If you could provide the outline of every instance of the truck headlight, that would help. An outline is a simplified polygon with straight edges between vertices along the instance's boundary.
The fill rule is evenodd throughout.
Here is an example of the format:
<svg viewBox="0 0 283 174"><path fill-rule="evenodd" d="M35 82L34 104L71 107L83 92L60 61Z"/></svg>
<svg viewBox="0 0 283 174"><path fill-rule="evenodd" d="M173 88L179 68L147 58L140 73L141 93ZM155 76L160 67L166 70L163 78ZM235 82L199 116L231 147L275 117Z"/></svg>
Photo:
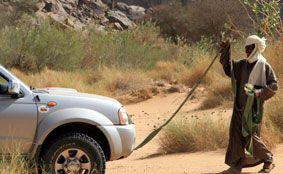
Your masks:
<svg viewBox="0 0 283 174"><path fill-rule="evenodd" d="M128 115L128 114L124 108L120 108L118 113L119 119L120 124L123 125L131 124L132 123L131 119Z"/></svg>

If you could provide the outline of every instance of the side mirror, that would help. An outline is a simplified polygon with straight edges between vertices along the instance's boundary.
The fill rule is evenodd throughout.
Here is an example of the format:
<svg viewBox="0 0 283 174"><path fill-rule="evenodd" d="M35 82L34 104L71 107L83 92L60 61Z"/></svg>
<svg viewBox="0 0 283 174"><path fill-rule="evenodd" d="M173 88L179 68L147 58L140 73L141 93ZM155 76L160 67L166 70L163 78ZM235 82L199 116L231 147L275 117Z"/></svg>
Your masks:
<svg viewBox="0 0 283 174"><path fill-rule="evenodd" d="M8 83L8 93L11 94L12 98L17 98L21 95L20 92L20 84L19 82L14 80L10 80Z"/></svg>

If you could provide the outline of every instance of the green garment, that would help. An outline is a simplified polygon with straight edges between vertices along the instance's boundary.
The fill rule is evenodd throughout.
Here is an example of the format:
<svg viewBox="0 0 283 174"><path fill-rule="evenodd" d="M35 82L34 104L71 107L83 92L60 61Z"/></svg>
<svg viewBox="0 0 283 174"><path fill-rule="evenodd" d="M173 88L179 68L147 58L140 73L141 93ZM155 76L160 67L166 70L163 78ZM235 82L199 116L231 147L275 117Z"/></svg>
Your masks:
<svg viewBox="0 0 283 174"><path fill-rule="evenodd" d="M243 137L247 137L250 136L250 141L248 145L245 149L245 154L249 157L253 157L253 141L252 136L258 129L259 124L262 122L263 112L263 101L258 98L255 97L253 85L249 84L245 85L245 90L248 97L247 96L247 101L245 106L244 113L242 119L242 133ZM231 66L231 73L232 87L235 97L236 95L236 90L237 90L235 77L233 69L233 66ZM257 105L256 110L254 110L253 105L255 101Z"/></svg>

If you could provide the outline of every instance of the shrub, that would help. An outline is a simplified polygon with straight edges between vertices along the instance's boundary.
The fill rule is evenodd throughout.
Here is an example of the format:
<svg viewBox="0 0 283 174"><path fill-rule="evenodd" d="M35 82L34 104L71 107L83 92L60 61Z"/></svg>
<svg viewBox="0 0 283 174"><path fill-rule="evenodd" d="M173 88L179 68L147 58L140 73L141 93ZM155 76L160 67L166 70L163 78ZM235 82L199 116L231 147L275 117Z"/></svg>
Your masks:
<svg viewBox="0 0 283 174"><path fill-rule="evenodd" d="M16 25L19 21L20 20L22 15L25 14L27 14L32 15L36 10L37 9L36 4L39 1L37 0L5 0L5 2L0 2L0 29L4 28L6 26Z"/></svg>
<svg viewBox="0 0 283 174"><path fill-rule="evenodd" d="M20 79L28 85L29 85L36 88L57 87L68 88L72 88L76 89L81 92L84 92L93 93L97 92L95 88L90 84L88 83L88 79L91 74L92 76L91 72L75 71L71 72L63 71L58 71L50 70L46 68L45 68L39 73L33 73L27 74L16 69L12 69L12 72Z"/></svg>
<svg viewBox="0 0 283 174"><path fill-rule="evenodd" d="M102 33L91 32L88 37L86 44L87 49L87 55L84 57L83 64L89 67L95 67L106 66L111 67L111 66L120 68L125 69L133 68L146 69L152 68L158 60L164 60L168 59L168 51L165 49L157 47L155 43L150 43L153 41L147 37L143 36L145 33L136 29L132 31L129 30L118 33L114 32ZM154 33L155 31L153 30L147 33ZM137 31L138 33L134 33ZM149 41L149 43L146 42Z"/></svg>
<svg viewBox="0 0 283 174"><path fill-rule="evenodd" d="M8 27L0 31L0 51L1 63L9 67L14 67L26 72L34 71L33 72L42 70L45 67L56 70L72 70L76 68L80 67L80 62L83 51L82 45L80 43L79 33L74 33L76 32L67 30L65 31L61 31L52 26L46 23L37 27L25 25Z"/></svg>
<svg viewBox="0 0 283 174"><path fill-rule="evenodd" d="M283 31L283 26L280 14L281 3L280 0L259 1L253 2L255 1L247 0L238 0L241 2L246 5L243 5L244 8L250 7L251 10L253 15L255 16L253 20L254 28L259 32L270 38L281 36L281 35Z"/></svg>
<svg viewBox="0 0 283 174"><path fill-rule="evenodd" d="M155 66L149 73L151 77L155 80L164 80L170 83L177 82L181 73L186 70L186 67L178 62L168 61L159 61Z"/></svg>
<svg viewBox="0 0 283 174"><path fill-rule="evenodd" d="M37 168L34 162L30 160L27 160L21 153L21 148L22 146L23 145L15 143L17 144L13 144L9 147L1 147L1 151L6 153L3 154L9 154L9 156L7 155L1 155L0 158L0 174L8 174L6 173L13 174L20 174L18 173L25 174L29 174L34 173L32 174L37 174Z"/></svg>
<svg viewBox="0 0 283 174"><path fill-rule="evenodd" d="M283 131L283 105L281 104L283 99L283 91L281 88L277 93L275 97L270 101L268 101L265 107L266 112L265 113L265 117L271 118L270 119L275 126L277 128L278 128L281 133L281 142L283 139L283 135L282 137Z"/></svg>
<svg viewBox="0 0 283 174"><path fill-rule="evenodd" d="M158 34L158 28L149 23L143 24L135 29L119 32L112 31L99 33L92 31L79 32L68 30L64 30L57 27L46 22L38 26L31 25L31 20L30 16L24 16L22 22L15 26L6 27L0 31L0 62L6 66L13 67L25 72L40 72L45 66L49 69L56 70L70 71L74 70L87 69L95 70L105 66L112 67L123 70L128 69L136 69L149 70L153 68L158 61L165 60L185 60L183 57L187 54L187 50L186 46L177 46L162 38Z"/></svg>
<svg viewBox="0 0 283 174"><path fill-rule="evenodd" d="M121 71L117 69L113 68L110 69L105 67L95 71L71 71L73 72L65 71L56 71L45 68L41 72L37 73L33 73L27 74L16 69L12 69L13 73L27 84L33 87L38 88L54 87L71 88L77 89L79 92L94 93L114 97L125 104L129 103L133 103L141 101L148 99L152 97L152 93L151 80L142 72L134 71Z"/></svg>
<svg viewBox="0 0 283 174"><path fill-rule="evenodd" d="M200 109L209 109L217 107L222 105L223 107L223 104L227 103L227 101L233 101L233 95L231 85L229 81L230 80L221 80L223 81L218 81L218 83L215 83L214 81L213 85L208 88L209 89L208 94L204 101L202 103L200 107Z"/></svg>
<svg viewBox="0 0 283 174"><path fill-rule="evenodd" d="M278 128L278 125L274 123L271 119L269 114L267 113L265 113L261 129L261 135L262 139L269 148L275 148L281 141L282 143L282 131L280 132Z"/></svg>
<svg viewBox="0 0 283 174"><path fill-rule="evenodd" d="M99 72L101 78L93 85L95 85L99 88L103 89L116 95L116 96L125 94L140 90L141 89L147 88L151 85L151 81L143 72L135 71L122 71L118 69L113 68L109 68L103 67Z"/></svg>
<svg viewBox="0 0 283 174"><path fill-rule="evenodd" d="M213 150L226 147L228 143L228 132L229 132L227 120L219 119L213 119L206 117L194 117L187 120L183 119L184 120L179 120L168 125L163 132L159 139L159 143L162 151L167 153L186 152L202 151Z"/></svg>
<svg viewBox="0 0 283 174"><path fill-rule="evenodd" d="M281 63L283 59L282 55L283 49L283 38L282 36L280 41L274 41L276 42L269 41L266 51L264 52L264 56L266 57L268 61L272 66L276 74L276 75L279 79L282 78L283 74L283 63Z"/></svg>
<svg viewBox="0 0 283 174"><path fill-rule="evenodd" d="M211 60L206 57L199 57L199 60L197 60L188 68L184 71L179 74L179 78L181 83L186 85L187 86L192 87L200 78L204 73L206 69L210 63ZM202 82L203 85L209 85L220 75L216 73L214 68L212 68L209 73L205 76Z"/></svg>
<svg viewBox="0 0 283 174"><path fill-rule="evenodd" d="M153 20L155 20L160 27L162 32L166 36L171 37L175 40L179 37L185 38L187 41L192 42L200 40L202 36L207 37L213 36L219 40L221 39L221 35L223 31L231 31L232 27L228 30L227 29L225 24L232 24L235 31L236 30L242 30L246 31L252 28L252 22L249 18L245 10L239 2L234 0L204 0L200 1L196 1L188 3L184 5L178 2L174 1L168 5L163 5L156 9L152 16Z"/></svg>
<svg viewBox="0 0 283 174"><path fill-rule="evenodd" d="M159 139L160 150L165 153L193 152L198 151L203 151L214 150L227 147L229 138L229 122L231 117L218 115L218 116L213 118L209 115L201 116L193 115L190 117L183 114L183 119L178 120L169 124L163 131ZM261 129L262 130L261 135L263 140L270 149L275 148L278 143L282 140L282 132L278 131L278 127L282 130L283 126L282 117L282 107L277 103L275 103L279 105L273 105L265 115Z"/></svg>
<svg viewBox="0 0 283 174"><path fill-rule="evenodd" d="M27 160L25 159L19 154L13 154L10 159L4 159L6 158L2 156L0 159L0 174L8 174L6 173L13 174L19 174L17 173L26 174L37 173L36 168L37 167L31 167L31 166Z"/></svg>

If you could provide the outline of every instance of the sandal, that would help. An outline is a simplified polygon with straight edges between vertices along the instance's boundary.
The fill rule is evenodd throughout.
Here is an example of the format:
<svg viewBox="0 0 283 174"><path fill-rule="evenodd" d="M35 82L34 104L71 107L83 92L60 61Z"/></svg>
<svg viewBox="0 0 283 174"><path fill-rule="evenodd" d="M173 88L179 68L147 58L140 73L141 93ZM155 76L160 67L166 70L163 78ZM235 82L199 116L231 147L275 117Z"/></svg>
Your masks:
<svg viewBox="0 0 283 174"><path fill-rule="evenodd" d="M271 167L270 165L268 169L265 165L263 168L264 169L262 169L257 173L269 173L275 168L275 164L271 164Z"/></svg>

